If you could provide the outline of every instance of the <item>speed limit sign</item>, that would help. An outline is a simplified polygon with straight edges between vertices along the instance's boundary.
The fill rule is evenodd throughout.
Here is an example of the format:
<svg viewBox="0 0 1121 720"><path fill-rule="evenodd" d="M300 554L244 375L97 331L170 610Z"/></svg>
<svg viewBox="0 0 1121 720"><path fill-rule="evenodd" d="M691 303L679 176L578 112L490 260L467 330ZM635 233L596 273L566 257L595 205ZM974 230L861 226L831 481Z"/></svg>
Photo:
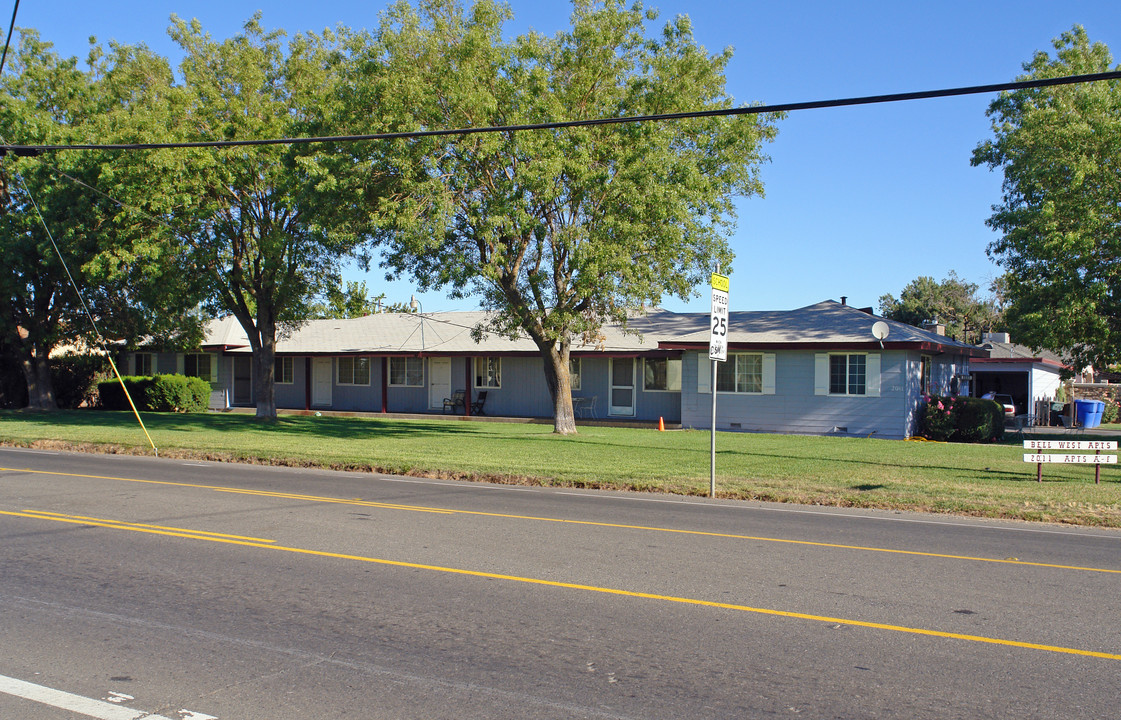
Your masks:
<svg viewBox="0 0 1121 720"><path fill-rule="evenodd" d="M728 276L713 273L711 279L712 295L711 327L709 360L727 361L727 345L729 302L729 294L730 282Z"/></svg>

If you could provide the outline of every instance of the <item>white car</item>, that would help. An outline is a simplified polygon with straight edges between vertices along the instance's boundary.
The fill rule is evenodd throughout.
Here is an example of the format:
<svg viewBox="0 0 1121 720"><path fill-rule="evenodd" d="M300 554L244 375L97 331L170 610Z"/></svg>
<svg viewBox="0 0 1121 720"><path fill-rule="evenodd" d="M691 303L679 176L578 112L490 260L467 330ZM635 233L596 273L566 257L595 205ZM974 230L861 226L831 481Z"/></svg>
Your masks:
<svg viewBox="0 0 1121 720"><path fill-rule="evenodd" d="M1016 414L1016 409L1013 401L1010 395L1004 394L994 394L990 399L1002 405L1004 412L1004 420L1007 421L1011 420Z"/></svg>

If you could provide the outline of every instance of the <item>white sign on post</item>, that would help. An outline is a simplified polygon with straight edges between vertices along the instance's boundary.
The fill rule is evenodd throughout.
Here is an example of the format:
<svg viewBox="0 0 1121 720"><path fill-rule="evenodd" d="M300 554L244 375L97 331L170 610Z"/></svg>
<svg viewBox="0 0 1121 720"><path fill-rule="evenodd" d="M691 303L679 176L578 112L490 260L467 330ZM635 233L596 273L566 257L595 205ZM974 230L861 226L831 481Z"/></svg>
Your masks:
<svg viewBox="0 0 1121 720"><path fill-rule="evenodd" d="M728 277L714 273L711 277L712 293L711 329L709 359L711 360L726 361L728 344L727 339L728 328L729 296L730 282Z"/></svg>

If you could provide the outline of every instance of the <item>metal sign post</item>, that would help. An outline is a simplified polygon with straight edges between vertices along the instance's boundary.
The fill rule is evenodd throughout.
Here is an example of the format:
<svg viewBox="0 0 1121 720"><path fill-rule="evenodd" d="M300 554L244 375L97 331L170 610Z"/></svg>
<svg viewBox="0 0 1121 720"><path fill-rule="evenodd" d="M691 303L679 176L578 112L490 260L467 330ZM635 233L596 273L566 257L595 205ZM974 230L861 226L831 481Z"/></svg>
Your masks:
<svg viewBox="0 0 1121 720"><path fill-rule="evenodd" d="M710 323L711 328L709 358L712 364L710 377L712 400L710 474L710 497L715 498L715 471L718 362L727 361L727 342L730 282L728 277L719 274L719 264L716 272L711 276L712 296Z"/></svg>

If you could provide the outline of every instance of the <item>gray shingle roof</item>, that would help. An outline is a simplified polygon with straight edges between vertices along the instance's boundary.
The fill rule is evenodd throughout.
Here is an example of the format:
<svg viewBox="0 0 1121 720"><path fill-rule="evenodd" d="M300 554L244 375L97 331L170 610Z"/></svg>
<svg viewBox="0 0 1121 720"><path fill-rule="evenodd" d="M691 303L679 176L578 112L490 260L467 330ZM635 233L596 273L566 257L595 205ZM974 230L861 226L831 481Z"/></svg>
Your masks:
<svg viewBox="0 0 1121 720"><path fill-rule="evenodd" d="M1024 361L1028 360L1058 365L1068 365L1060 355L1048 350L1041 350L1037 352L1030 347L1013 343L1004 343L986 342L981 346L989 350L989 359L994 361L1009 360Z"/></svg>
<svg viewBox="0 0 1121 720"><path fill-rule="evenodd" d="M313 320L277 340L278 354L406 354L423 353L444 354L537 353L537 348L527 336L514 340L489 333L478 343L471 337L471 329L487 320L487 313L476 311L419 314L384 313L351 319ZM795 345L820 346L875 342L870 328L881 319L856 308L829 300L792 311L745 311L729 313L729 343L743 345ZM665 347L707 346L709 338L709 313L676 313L656 308L628 320L628 333L615 324L603 327L601 341L590 345L573 344L573 352L639 352L657 350L663 343ZM923 343L976 352L978 348L903 323L885 320L891 330L885 343ZM249 343L239 324L230 317L210 322L205 344L248 353Z"/></svg>
<svg viewBox="0 0 1121 720"><path fill-rule="evenodd" d="M890 330L884 343L925 343L976 351L977 347L903 323L882 318L848 305L829 300L791 311L752 311L730 312L728 342L733 344L756 345L834 345L876 342L871 333L873 324L879 321L885 322ZM708 315L704 315L705 326L699 331L677 339L679 343L708 343L709 331L707 325Z"/></svg>

